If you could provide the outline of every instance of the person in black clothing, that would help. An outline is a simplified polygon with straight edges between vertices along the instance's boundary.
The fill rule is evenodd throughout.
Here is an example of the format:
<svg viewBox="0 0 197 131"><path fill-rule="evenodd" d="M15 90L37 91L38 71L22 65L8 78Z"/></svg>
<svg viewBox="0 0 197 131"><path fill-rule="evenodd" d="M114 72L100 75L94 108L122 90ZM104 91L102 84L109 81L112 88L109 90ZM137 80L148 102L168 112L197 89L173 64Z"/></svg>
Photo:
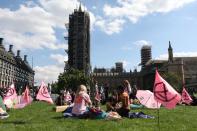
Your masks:
<svg viewBox="0 0 197 131"><path fill-rule="evenodd" d="M109 85L107 84L105 84L104 89L105 99L108 100L109 90Z"/></svg>
<svg viewBox="0 0 197 131"><path fill-rule="evenodd" d="M113 91L112 94L113 95L109 97L106 101L106 110L107 108L106 112L112 111L116 111L116 106L118 102L118 96L117 91Z"/></svg>
<svg viewBox="0 0 197 131"><path fill-rule="evenodd" d="M191 95L191 97L193 101L191 103L192 106L196 106L197 104L197 98L193 95Z"/></svg>
<svg viewBox="0 0 197 131"><path fill-rule="evenodd" d="M129 96L130 99L136 99L137 89L136 85L133 85L131 89L131 92Z"/></svg>
<svg viewBox="0 0 197 131"><path fill-rule="evenodd" d="M119 87L118 85L118 103L120 104L117 104L116 110L120 116L124 117L128 117L128 114L130 110L130 106L129 97L128 93L124 90L125 88L124 87L120 85Z"/></svg>
<svg viewBox="0 0 197 131"><path fill-rule="evenodd" d="M60 106L64 105L64 93L62 91L55 101L56 105Z"/></svg>

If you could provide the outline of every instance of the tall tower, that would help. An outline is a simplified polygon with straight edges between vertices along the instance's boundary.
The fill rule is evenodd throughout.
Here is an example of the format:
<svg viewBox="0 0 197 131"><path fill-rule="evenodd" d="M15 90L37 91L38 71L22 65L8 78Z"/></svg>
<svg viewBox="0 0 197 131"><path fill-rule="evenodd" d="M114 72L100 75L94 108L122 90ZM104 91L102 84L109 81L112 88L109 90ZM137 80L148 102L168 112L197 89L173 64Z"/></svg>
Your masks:
<svg viewBox="0 0 197 131"><path fill-rule="evenodd" d="M147 62L152 59L152 57L151 46L147 45L143 45L145 46L142 46L141 51L141 61L142 71L144 69Z"/></svg>
<svg viewBox="0 0 197 131"><path fill-rule="evenodd" d="M69 15L68 35L68 64L69 68L73 68L77 69L82 70L87 74L89 74L90 68L90 20L89 13L85 11L82 11L81 5L80 3L79 9L75 9L73 13Z"/></svg>
<svg viewBox="0 0 197 131"><path fill-rule="evenodd" d="M173 49L172 49L170 41L169 42L168 55L168 61L169 63L173 63Z"/></svg>
<svg viewBox="0 0 197 131"><path fill-rule="evenodd" d="M3 38L0 38L0 49L4 51L5 51L5 47L3 45Z"/></svg>

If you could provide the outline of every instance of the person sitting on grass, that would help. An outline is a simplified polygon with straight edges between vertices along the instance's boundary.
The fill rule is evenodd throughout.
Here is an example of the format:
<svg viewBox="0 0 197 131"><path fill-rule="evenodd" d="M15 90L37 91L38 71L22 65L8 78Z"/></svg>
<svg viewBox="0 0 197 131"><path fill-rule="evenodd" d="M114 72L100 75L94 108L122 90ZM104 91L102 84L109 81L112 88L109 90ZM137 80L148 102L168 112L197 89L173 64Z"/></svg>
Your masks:
<svg viewBox="0 0 197 131"><path fill-rule="evenodd" d="M65 90L64 93L64 104L69 105L71 105L72 98L70 94L69 90Z"/></svg>
<svg viewBox="0 0 197 131"><path fill-rule="evenodd" d="M130 110L130 106L129 97L128 93L123 90L126 89L122 86L119 86L118 89L118 100L119 104L116 108L116 110L120 116L124 117L128 117L129 112Z"/></svg>
<svg viewBox="0 0 197 131"><path fill-rule="evenodd" d="M124 80L123 83L124 88L124 92L127 92L130 98L131 90L131 86L128 80Z"/></svg>
<svg viewBox="0 0 197 131"><path fill-rule="evenodd" d="M106 99L106 110L107 108L106 112L112 111L116 111L116 106L118 102L118 95L116 90L115 89L112 93L112 96L109 97L107 101Z"/></svg>
<svg viewBox="0 0 197 131"><path fill-rule="evenodd" d="M6 111L6 107L3 102L3 100L1 96L3 96L3 91L2 93L0 89L0 119L4 119L8 117L9 117L9 115Z"/></svg>
<svg viewBox="0 0 197 131"><path fill-rule="evenodd" d="M87 105L91 106L92 104L92 103L88 94L87 95L87 90L85 85L80 85L78 88L74 101L74 105L72 109L72 112L73 116L76 116L80 118L84 118L88 117Z"/></svg>
<svg viewBox="0 0 197 131"><path fill-rule="evenodd" d="M64 105L64 93L65 92L61 91L59 96L56 98L55 103L57 106L61 106Z"/></svg>

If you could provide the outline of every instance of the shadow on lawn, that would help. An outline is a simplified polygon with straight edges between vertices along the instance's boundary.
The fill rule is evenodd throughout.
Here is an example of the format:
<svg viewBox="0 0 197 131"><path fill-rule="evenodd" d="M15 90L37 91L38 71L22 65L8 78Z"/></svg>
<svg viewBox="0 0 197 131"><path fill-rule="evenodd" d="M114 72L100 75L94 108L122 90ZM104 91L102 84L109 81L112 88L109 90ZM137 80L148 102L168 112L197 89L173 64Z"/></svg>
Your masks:
<svg viewBox="0 0 197 131"><path fill-rule="evenodd" d="M13 124L17 125L30 124L30 122L25 121L21 120L18 120L14 121L5 121L2 123L7 124Z"/></svg>

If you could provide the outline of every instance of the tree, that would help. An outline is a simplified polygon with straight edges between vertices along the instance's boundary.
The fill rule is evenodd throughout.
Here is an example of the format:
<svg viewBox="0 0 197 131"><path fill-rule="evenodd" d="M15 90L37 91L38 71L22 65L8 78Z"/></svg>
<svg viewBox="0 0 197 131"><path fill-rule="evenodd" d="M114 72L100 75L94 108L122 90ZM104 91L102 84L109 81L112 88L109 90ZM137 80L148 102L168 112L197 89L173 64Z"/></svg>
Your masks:
<svg viewBox="0 0 197 131"><path fill-rule="evenodd" d="M172 84L173 89L174 88L179 92L183 91L182 90L182 79L180 75L174 73L168 72L164 72L166 73L162 73L161 75L171 86Z"/></svg>
<svg viewBox="0 0 197 131"><path fill-rule="evenodd" d="M88 85L89 85L90 81L90 78L87 76L86 76L84 72L76 69L71 68L71 70L70 68L67 72L61 73L60 74L58 77L58 84L57 82L58 88L58 92L62 91L60 90L69 89L73 89L71 90L76 91L78 86L81 84Z"/></svg>
<svg viewBox="0 0 197 131"><path fill-rule="evenodd" d="M54 82L56 83L52 83L51 86L51 93L56 94L58 94L59 91L58 86L58 82Z"/></svg>

